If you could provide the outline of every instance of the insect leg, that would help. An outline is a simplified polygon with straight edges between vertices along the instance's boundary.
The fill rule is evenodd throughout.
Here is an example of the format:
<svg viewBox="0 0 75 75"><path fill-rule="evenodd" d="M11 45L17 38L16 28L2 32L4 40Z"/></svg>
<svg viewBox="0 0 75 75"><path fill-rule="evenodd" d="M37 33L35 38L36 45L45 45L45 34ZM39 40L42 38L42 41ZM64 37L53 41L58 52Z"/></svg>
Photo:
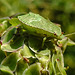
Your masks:
<svg viewBox="0 0 75 75"><path fill-rule="evenodd" d="M45 42L47 38L48 37L44 37L43 40L42 45L42 49L43 47Z"/></svg>

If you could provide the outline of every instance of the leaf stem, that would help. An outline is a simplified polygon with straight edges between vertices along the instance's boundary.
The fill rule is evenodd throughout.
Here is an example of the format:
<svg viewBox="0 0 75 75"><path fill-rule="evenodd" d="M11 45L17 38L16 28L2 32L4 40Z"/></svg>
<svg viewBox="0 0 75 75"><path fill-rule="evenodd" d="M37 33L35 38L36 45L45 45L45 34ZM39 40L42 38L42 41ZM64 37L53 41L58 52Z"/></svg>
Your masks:
<svg viewBox="0 0 75 75"><path fill-rule="evenodd" d="M4 52L6 57L7 57L7 54L5 50Z"/></svg>
<svg viewBox="0 0 75 75"><path fill-rule="evenodd" d="M73 35L75 35L75 31L74 33L72 33L65 35L67 37Z"/></svg>

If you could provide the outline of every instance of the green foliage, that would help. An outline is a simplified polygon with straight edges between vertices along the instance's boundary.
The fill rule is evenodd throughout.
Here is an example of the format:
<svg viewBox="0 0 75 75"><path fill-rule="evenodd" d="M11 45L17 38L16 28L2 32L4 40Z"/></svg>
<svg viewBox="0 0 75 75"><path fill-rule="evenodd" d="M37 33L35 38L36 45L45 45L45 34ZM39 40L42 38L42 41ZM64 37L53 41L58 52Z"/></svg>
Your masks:
<svg viewBox="0 0 75 75"><path fill-rule="evenodd" d="M6 66L0 65L0 74L3 75L14 75L12 71L10 70L8 66Z"/></svg>
<svg viewBox="0 0 75 75"><path fill-rule="evenodd" d="M51 21L55 23L58 23L63 26L60 27L62 27L62 31L64 31L64 34L72 33L75 32L75 0L0 0L0 19L1 17L0 22L0 35L1 37L1 33L5 31L8 27L7 25L9 24L5 25L7 26L2 25L2 24L1 22L8 19L9 20L11 18L14 19L11 17L17 18L17 15L20 15L25 14L29 12L32 12L37 13L41 15L46 18L50 19ZM75 52L75 46L71 46L73 45L69 46L68 46L64 55L65 59L65 67L66 65L70 66L69 70L67 71L68 75L75 75L75 68L73 63L75 62L75 58L74 60L75 54L74 56ZM75 35L70 35L69 37L73 40L75 41ZM8 17L5 16L11 16L10 18ZM52 45L53 44L50 44L50 48ZM65 49L65 47L66 43L63 48ZM70 64L69 61L69 60L71 60ZM6 21L5 21L6 23L8 22ZM49 44L47 43L46 43L47 45ZM15 20L14 22L16 23ZM1 58L0 60L2 60ZM17 13L19 14L16 14ZM9 25L10 27L10 24ZM13 25L14 27L14 24ZM69 54L70 53L72 54Z"/></svg>
<svg viewBox="0 0 75 75"><path fill-rule="evenodd" d="M17 18L14 17L9 19L4 19L1 23L1 24L6 21L8 22L7 26L5 30L1 31L0 36L1 34L1 43L2 41L1 48L2 56L0 55L0 61L2 68L1 66L0 71L1 75L5 74L12 75L67 75L65 70L67 69L64 66L64 61L63 54L67 46L71 46L75 45L75 43L69 39L69 38L62 34L61 29L60 27L46 19L37 14L31 13L27 13L29 14L17 16ZM47 36L43 36L44 33ZM5 27L5 23L3 26Z"/></svg>
<svg viewBox="0 0 75 75"><path fill-rule="evenodd" d="M30 66L29 67L29 68L24 71L23 75L41 75L40 70L41 70L41 66L40 65L42 64L38 63L36 63Z"/></svg>

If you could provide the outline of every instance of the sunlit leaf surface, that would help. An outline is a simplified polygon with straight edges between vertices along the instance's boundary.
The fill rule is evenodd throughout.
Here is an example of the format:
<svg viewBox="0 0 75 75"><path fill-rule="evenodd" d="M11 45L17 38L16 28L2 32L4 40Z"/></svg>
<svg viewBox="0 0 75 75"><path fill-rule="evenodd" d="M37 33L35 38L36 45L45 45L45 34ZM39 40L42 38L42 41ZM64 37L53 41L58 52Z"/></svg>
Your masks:
<svg viewBox="0 0 75 75"><path fill-rule="evenodd" d="M34 53L27 47L28 46L24 44L23 49L20 50L22 51L20 51L22 56L27 58L32 57L34 57Z"/></svg>
<svg viewBox="0 0 75 75"><path fill-rule="evenodd" d="M10 70L8 66L6 66L0 65L0 75L14 75L12 71Z"/></svg>
<svg viewBox="0 0 75 75"><path fill-rule="evenodd" d="M1 48L3 51L9 52L13 52L18 50L23 46L24 42L24 38L20 37L22 36L18 37L17 36L15 37L9 42L2 45Z"/></svg>
<svg viewBox="0 0 75 75"><path fill-rule="evenodd" d="M16 28L9 28L11 29L7 30L6 34L3 36L2 37L3 41L2 39L2 43L6 43L10 41L13 37L16 32Z"/></svg>
<svg viewBox="0 0 75 75"><path fill-rule="evenodd" d="M20 58L19 53L20 52L16 53L12 53L3 60L1 64L5 66L7 66L13 71L16 69L17 63Z"/></svg>
<svg viewBox="0 0 75 75"><path fill-rule="evenodd" d="M40 63L36 63L30 66L24 71L23 75L41 75L40 70L41 70L41 66Z"/></svg>
<svg viewBox="0 0 75 75"><path fill-rule="evenodd" d="M16 75L22 75L25 69L28 68L28 64L22 59L20 59L17 64Z"/></svg>

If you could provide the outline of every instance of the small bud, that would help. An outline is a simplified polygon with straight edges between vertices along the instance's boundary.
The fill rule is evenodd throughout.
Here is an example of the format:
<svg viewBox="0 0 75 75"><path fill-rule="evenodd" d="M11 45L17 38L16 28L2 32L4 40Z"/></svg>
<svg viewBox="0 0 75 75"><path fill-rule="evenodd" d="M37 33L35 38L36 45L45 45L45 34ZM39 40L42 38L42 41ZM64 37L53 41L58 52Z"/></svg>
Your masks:
<svg viewBox="0 0 75 75"><path fill-rule="evenodd" d="M0 41L1 46L2 44L2 42Z"/></svg>
<svg viewBox="0 0 75 75"><path fill-rule="evenodd" d="M64 32L61 33L64 34Z"/></svg>
<svg viewBox="0 0 75 75"><path fill-rule="evenodd" d="M29 63L29 60L26 58L23 59L28 63Z"/></svg>
<svg viewBox="0 0 75 75"><path fill-rule="evenodd" d="M39 71L42 73L42 70Z"/></svg>
<svg viewBox="0 0 75 75"><path fill-rule="evenodd" d="M58 35L55 33L54 31L54 35Z"/></svg>
<svg viewBox="0 0 75 75"><path fill-rule="evenodd" d="M58 58L57 61L60 61Z"/></svg>
<svg viewBox="0 0 75 75"><path fill-rule="evenodd" d="M57 46L61 48L61 47L64 45L60 44Z"/></svg>

